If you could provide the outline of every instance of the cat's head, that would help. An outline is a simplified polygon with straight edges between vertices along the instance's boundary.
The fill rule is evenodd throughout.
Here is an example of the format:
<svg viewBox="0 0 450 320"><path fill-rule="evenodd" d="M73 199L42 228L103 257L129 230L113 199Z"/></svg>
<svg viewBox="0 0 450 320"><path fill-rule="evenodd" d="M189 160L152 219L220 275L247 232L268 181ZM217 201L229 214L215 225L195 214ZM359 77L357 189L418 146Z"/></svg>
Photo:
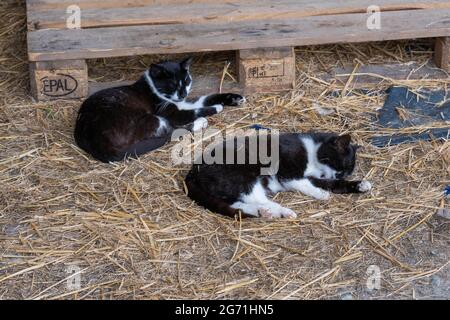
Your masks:
<svg viewBox="0 0 450 320"><path fill-rule="evenodd" d="M351 136L347 134L340 136L332 136L321 145L317 152L317 157L320 162L326 165L335 171L335 179L342 179L352 174L355 167L356 159L356 153L359 146L351 143Z"/></svg>
<svg viewBox="0 0 450 320"><path fill-rule="evenodd" d="M184 100L190 92L192 85L192 78L189 69L193 59L190 57L179 62L168 61L151 65L148 71L157 93L165 98L175 102L179 102Z"/></svg>

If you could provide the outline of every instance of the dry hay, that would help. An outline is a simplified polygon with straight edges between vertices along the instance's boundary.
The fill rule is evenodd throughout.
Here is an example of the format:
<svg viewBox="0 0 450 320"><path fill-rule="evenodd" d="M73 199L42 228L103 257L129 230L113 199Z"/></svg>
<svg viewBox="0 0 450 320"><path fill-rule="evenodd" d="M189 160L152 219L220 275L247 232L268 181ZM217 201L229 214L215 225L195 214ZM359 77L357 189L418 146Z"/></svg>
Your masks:
<svg viewBox="0 0 450 320"><path fill-rule="evenodd" d="M422 142L377 149L368 143L375 129L369 117L383 104L384 96L380 93L371 96L356 94L333 98L326 95L339 86L319 80L320 73L343 64L402 62L412 60L424 62L431 57L431 50L406 53L404 42L351 45L333 45L297 49L298 89L288 94L252 96L244 109L228 108L209 122L216 128L237 127L255 123L285 131L316 129L350 132L363 147L354 176L371 180L375 189L368 195L334 195L330 202L319 202L297 193L278 194L277 201L299 213L299 219L267 221L257 219L238 222L210 213L194 204L184 195L182 181L188 166L172 168L170 160L170 145L136 160L110 165L98 163L89 158L74 145L72 130L79 102L34 103L28 95L24 5L22 1L6 0L0 3L0 298L56 299L61 298L111 299L246 298L296 299L373 298L449 298L449 225L433 216L437 209L444 206L443 189L449 182L449 142ZM90 62L90 77L100 81L136 78L155 57L133 57L125 59L103 59ZM220 76L230 53L196 55L195 74L215 73ZM381 290L369 291L366 286L369 265L378 265L382 273ZM80 268L81 288L67 287L68 268L73 264ZM410 81L408 85L415 89L424 86L446 87L448 82ZM334 113L323 117L316 112L315 104L334 107ZM350 83L344 90L352 91Z"/></svg>

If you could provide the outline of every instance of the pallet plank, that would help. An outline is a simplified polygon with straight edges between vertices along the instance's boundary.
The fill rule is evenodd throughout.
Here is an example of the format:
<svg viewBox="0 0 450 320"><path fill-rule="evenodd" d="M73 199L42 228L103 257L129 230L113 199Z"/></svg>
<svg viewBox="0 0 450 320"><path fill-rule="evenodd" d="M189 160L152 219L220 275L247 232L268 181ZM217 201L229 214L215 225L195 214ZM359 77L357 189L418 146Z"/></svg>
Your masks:
<svg viewBox="0 0 450 320"><path fill-rule="evenodd" d="M367 14L355 14L309 17L298 19L241 22L230 24L211 24L134 26L73 30L40 30L28 33L29 61L36 61L71 59L84 59L148 54L159 54L229 50L251 49L255 48L310 45L332 43L377 41L450 36L450 9L420 10L385 12L383 15L382 28L378 30L367 29Z"/></svg>
<svg viewBox="0 0 450 320"><path fill-rule="evenodd" d="M327 0L316 1L312 0L234 0L223 1L213 0L123 0L27 0L27 5L29 10L40 11L52 9L64 9L70 5L77 5L84 9L93 8L102 9L109 8L140 7L154 5L172 5L195 4L207 4L228 3L236 6L247 3L256 7L255 4L262 5L272 5L295 4L306 9L311 8L328 8L340 10L347 10L343 12L347 14L349 9L355 12L354 9L363 10L371 5L377 5L385 9L399 10L412 9L428 9L440 7L446 7L447 0L378 0L375 2L372 0L349 0L343 1Z"/></svg>
<svg viewBox="0 0 450 320"><path fill-rule="evenodd" d="M448 37L442 37L436 39L435 48L435 52L434 59L437 66L447 71L450 71L450 38Z"/></svg>
<svg viewBox="0 0 450 320"><path fill-rule="evenodd" d="M27 9L35 11L41 11L55 9L64 9L70 5L79 5L82 9L95 8L100 9L109 8L132 7L142 7L148 5L175 5L193 3L206 3L217 2L214 0L27 0Z"/></svg>
<svg viewBox="0 0 450 320"><path fill-rule="evenodd" d="M66 12L67 6L75 4L79 5L82 11L81 27L85 28L155 24L221 23L257 20L289 19L323 15L357 13L365 13L368 6L372 5L373 0L353 0L342 2L337 2L333 0L314 1L310 0L294 0L276 1L262 0L257 2L240 0L231 2L220 1L204 3L200 0L194 1L180 1L175 5L170 2L160 2L140 0L129 1L124 3L115 1L101 1L65 0L54 2L49 0L29 1L28 10L28 30L55 28L60 29L66 28L66 20L68 16ZM450 9L450 1L436 0L378 0L377 5L384 11L423 9ZM52 7L42 11L43 5Z"/></svg>

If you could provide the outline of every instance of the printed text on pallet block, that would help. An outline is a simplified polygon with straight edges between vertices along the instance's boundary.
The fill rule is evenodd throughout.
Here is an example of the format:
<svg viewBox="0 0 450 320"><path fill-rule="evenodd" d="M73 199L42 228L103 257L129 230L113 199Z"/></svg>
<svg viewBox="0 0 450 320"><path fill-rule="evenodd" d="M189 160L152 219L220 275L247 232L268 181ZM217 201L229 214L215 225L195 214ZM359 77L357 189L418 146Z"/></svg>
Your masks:
<svg viewBox="0 0 450 320"><path fill-rule="evenodd" d="M60 61L30 63L31 90L34 98L39 101L47 101L57 99L77 99L86 97L88 93L88 74L86 62L83 60L62 60Z"/></svg>
<svg viewBox="0 0 450 320"><path fill-rule="evenodd" d="M237 56L238 73L240 82L247 92L269 92L293 90L295 81L295 54L292 47L284 47L282 48L268 48L244 50L238 51Z"/></svg>

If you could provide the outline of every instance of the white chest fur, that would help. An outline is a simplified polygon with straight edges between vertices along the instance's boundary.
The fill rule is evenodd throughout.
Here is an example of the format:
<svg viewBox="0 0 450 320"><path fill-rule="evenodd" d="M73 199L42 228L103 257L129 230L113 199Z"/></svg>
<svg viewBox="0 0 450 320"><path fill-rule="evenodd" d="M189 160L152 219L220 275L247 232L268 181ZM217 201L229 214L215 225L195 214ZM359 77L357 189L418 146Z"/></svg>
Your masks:
<svg viewBox="0 0 450 320"><path fill-rule="evenodd" d="M307 160L308 158L306 169L304 175L306 177L312 177L326 179L335 179L336 175L336 171L327 165L320 163L317 157L317 153L320 147L320 143L315 143L312 138L306 137L302 137L301 140L306 150L307 154Z"/></svg>

